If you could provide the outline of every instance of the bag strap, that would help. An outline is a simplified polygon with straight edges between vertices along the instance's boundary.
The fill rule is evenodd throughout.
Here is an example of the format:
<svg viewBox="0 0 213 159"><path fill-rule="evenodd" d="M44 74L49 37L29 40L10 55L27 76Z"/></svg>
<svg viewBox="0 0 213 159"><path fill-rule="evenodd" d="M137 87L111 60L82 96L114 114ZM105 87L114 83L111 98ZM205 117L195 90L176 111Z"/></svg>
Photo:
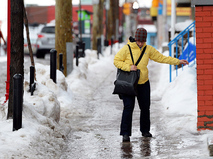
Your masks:
<svg viewBox="0 0 213 159"><path fill-rule="evenodd" d="M147 46L145 46L140 56L135 65L137 66L140 61L142 58L145 52Z"/></svg>
<svg viewBox="0 0 213 159"><path fill-rule="evenodd" d="M127 44L129 48L130 53L133 64L134 66L134 61L132 53L131 48L129 44Z"/></svg>
<svg viewBox="0 0 213 159"><path fill-rule="evenodd" d="M133 64L136 65L137 66L140 61L141 60L143 56L147 46L145 46L139 58L136 63L137 64L134 64L134 61L132 53L131 48L129 44L127 44L129 48L131 57L132 59Z"/></svg>

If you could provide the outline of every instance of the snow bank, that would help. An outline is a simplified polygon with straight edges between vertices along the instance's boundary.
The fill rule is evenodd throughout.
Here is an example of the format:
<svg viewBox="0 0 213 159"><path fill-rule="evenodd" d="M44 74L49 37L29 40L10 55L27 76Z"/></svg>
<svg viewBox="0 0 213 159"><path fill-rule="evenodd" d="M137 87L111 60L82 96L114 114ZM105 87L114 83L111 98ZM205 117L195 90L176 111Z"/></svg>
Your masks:
<svg viewBox="0 0 213 159"><path fill-rule="evenodd" d="M72 112L72 116L80 116L82 115L87 116L87 109L85 109L85 105L84 98L85 98L89 99L93 97L93 90L95 89L104 82L107 77L109 72L115 72L116 68L113 64L113 60L114 56L118 50L119 48L118 44L113 45L113 51L111 55L110 49L111 51L111 47L107 47L104 53L99 55L99 59L98 59L96 51L86 50L85 53L86 54L85 58L80 58L78 68L75 64L75 60L74 63L74 69L72 72L66 79L69 89L70 89L74 92L75 92L74 98L80 98L81 102L81 106L77 107L72 107L73 111Z"/></svg>
<svg viewBox="0 0 213 159"><path fill-rule="evenodd" d="M28 77L25 78L23 113L23 128L13 132L12 129L12 120L6 120L7 103L0 106L0 157L5 158L34 158L35 154L37 158L59 158L62 149L65 143L65 139L71 128L69 121L70 117L87 116L87 103L83 101L85 97L89 99L92 98L93 90L99 87L104 81L110 72L115 73L116 78L116 69L113 64L113 59L115 54L119 49L118 44L116 44L113 49L112 55L110 51L112 49L108 46L102 56L101 54L98 61L96 51L86 50L86 58L79 58L79 65L77 68L74 62L74 70L66 79L60 71L57 71L57 81L56 85L50 78L50 67L36 63L36 75L37 81L36 90L33 97L28 91L29 87ZM196 64L192 67L185 66L183 70L179 69L179 76L175 78L175 72L173 72L173 82L169 84L169 65L165 64L160 64L150 61L149 66L149 74L152 92L152 102L159 102L159 105L162 106L162 115L166 117L163 122L167 122L168 128L168 132L178 136L181 133L188 134L186 133L196 134L198 133L196 129L197 116L196 112L197 108L196 75ZM200 140L206 140L206 136L208 135L208 131L202 131L203 136L200 136ZM72 104L74 98L79 98L78 107L72 106L76 104ZM104 111L100 110L100 115L104 115ZM0 102L3 103L4 98L0 98ZM168 50L163 54L168 56ZM124 45L122 44L120 48Z"/></svg>
<svg viewBox="0 0 213 159"><path fill-rule="evenodd" d="M163 95L162 102L163 102L166 109L171 113L176 113L184 115L191 115L196 116L197 112L197 99L196 101L197 91L196 72L195 65L192 67L185 66L184 69L184 70L178 77L178 78L171 83L165 88L165 92Z"/></svg>
<svg viewBox="0 0 213 159"><path fill-rule="evenodd" d="M160 102L163 108L164 116L169 119L167 123L170 127L168 128L168 132L173 134L177 134L177 130L180 133L184 133L188 132L193 133L197 133L197 127L196 129L197 119L197 94L196 71L196 65L190 64L190 68L188 65L183 68L178 69L178 75L176 78L176 70L172 71L172 77L173 79L171 83L169 81L169 65L165 64L156 64L152 60L150 64L156 66L151 68L156 70L154 71L159 73L159 75L154 77L157 83L152 91L151 97L155 101ZM168 56L169 52L167 50L164 55ZM149 78L152 79L152 77Z"/></svg>
<svg viewBox="0 0 213 159"><path fill-rule="evenodd" d="M22 128L17 131L12 131L13 124L13 120L6 120L7 106L8 104L6 103L0 107L0 127L1 125L0 134L0 151L1 157L6 158L11 158L15 157L24 158L32 158L32 154L37 156L39 158L50 158L53 154L56 158L60 156L61 150L65 143L65 139L71 128L69 122L66 116L70 112L66 110L68 109L71 102L72 93L68 88L64 75L59 71L57 71L57 85L50 79L50 70L49 66L42 65L40 64L36 64L36 75L37 79L36 84L36 89L32 97L28 91L29 89L29 82L25 79L24 88L24 96L22 124ZM3 98L1 98L1 102L3 103Z"/></svg>
<svg viewBox="0 0 213 159"><path fill-rule="evenodd" d="M110 53L111 47L106 48L106 52L97 59L97 55L96 51L86 50L86 58L79 58L79 65L77 68L74 63L74 71L66 78L61 72L57 70L57 83L55 84L50 78L50 66L40 64L36 63L36 89L33 96L30 95L29 88L29 74L25 76L24 87L24 95L22 128L17 131L12 131L13 123L13 119L6 120L7 114L7 109L8 102L0 106L0 158L35 158L54 158L59 158L64 147L66 138L71 129L71 125L69 119L74 116L85 116L87 114L83 100L81 105L78 107L73 106L72 99L83 96L88 98L92 98L93 90L99 86L104 80L108 76L109 72L115 72L116 68L114 66L112 61L116 52L118 51L118 43L114 47L112 54ZM0 102L3 103L5 98L1 97ZM80 102L83 99L79 99ZM75 95L72 93L75 92Z"/></svg>
<svg viewBox="0 0 213 159"><path fill-rule="evenodd" d="M97 53L96 51L86 50L85 53L86 54L85 58L80 58L79 61L79 65L77 68L75 64L74 65L74 69L72 73L72 74L67 77L67 83L69 83L69 88L74 92L78 94L85 93L83 94L89 96L93 93L90 88L94 88L95 84L103 82L105 77L101 78L99 77L102 77L104 72L113 71L116 69L113 64L113 60L116 50L115 52L116 49L112 50L114 51L111 55L109 52L110 47L108 47L106 51L107 52L102 55L99 55L99 60L97 57ZM90 80L90 76L96 76L96 78L91 78L94 80L92 81L88 81L89 78ZM118 48L117 44L113 47Z"/></svg>
<svg viewBox="0 0 213 159"><path fill-rule="evenodd" d="M175 30L178 31L182 31L188 27L193 21L191 20L187 20L184 22L180 22L175 24Z"/></svg>

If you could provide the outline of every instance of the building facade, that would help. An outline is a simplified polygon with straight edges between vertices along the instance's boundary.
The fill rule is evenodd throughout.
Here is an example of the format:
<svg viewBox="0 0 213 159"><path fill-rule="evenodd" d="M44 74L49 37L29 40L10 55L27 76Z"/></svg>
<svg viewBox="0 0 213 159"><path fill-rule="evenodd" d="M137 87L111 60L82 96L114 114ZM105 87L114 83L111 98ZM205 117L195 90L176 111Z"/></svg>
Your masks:
<svg viewBox="0 0 213 159"><path fill-rule="evenodd" d="M198 108L197 129L199 130L203 130L208 129L213 130L213 0L192 0L192 4L195 8L196 31L196 37L197 69L197 92Z"/></svg>

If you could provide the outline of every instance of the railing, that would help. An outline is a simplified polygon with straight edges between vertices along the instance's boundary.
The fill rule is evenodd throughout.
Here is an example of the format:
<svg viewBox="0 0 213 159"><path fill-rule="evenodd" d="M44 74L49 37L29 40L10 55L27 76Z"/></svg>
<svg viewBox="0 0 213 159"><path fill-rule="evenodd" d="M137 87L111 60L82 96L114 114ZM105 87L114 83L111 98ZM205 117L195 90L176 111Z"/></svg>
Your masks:
<svg viewBox="0 0 213 159"><path fill-rule="evenodd" d="M190 36L189 38L190 30L193 29L194 29L193 32L193 41L194 47L196 45L195 43L195 20L194 22L190 24L187 28L178 34L173 40L169 42L168 47L169 45L169 56L172 56L172 47L173 49L172 45L175 44L176 44L175 48L176 52L176 58L178 58L178 42L181 38L182 40L182 44L181 49L182 47L181 52L182 50L181 56L184 50L184 37L187 33L187 36L188 49L187 58L189 59L185 59L189 61L190 55L190 51L189 47L190 41L189 43ZM172 82L172 65L170 65L170 82ZM176 64L176 78L178 75L178 67ZM197 48L193 47L193 52L195 57L196 55L194 54L196 53L196 49ZM194 65L195 63L195 58L194 59ZM182 64L182 68L183 70L183 66Z"/></svg>

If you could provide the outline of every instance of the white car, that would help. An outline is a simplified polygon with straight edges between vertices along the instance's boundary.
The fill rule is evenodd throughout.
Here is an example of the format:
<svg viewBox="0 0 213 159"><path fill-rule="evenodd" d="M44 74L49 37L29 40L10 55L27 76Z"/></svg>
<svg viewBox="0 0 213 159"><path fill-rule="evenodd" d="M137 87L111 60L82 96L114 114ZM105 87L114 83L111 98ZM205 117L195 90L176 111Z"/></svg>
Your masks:
<svg viewBox="0 0 213 159"><path fill-rule="evenodd" d="M38 33L37 42L36 41L37 46L37 50L36 55L37 58L44 58L46 53L49 53L51 49L54 49L55 47L55 26L51 25L47 25L42 28L40 33Z"/></svg>
<svg viewBox="0 0 213 159"><path fill-rule="evenodd" d="M45 56L45 54L50 53L50 50L55 48L55 24L53 23L48 23L47 25L43 27L39 33L38 32L37 37L38 35L36 45L37 46L37 50L36 57L39 58L44 58ZM74 33L73 35L73 53L75 54L76 45L78 38L74 36L76 35Z"/></svg>

